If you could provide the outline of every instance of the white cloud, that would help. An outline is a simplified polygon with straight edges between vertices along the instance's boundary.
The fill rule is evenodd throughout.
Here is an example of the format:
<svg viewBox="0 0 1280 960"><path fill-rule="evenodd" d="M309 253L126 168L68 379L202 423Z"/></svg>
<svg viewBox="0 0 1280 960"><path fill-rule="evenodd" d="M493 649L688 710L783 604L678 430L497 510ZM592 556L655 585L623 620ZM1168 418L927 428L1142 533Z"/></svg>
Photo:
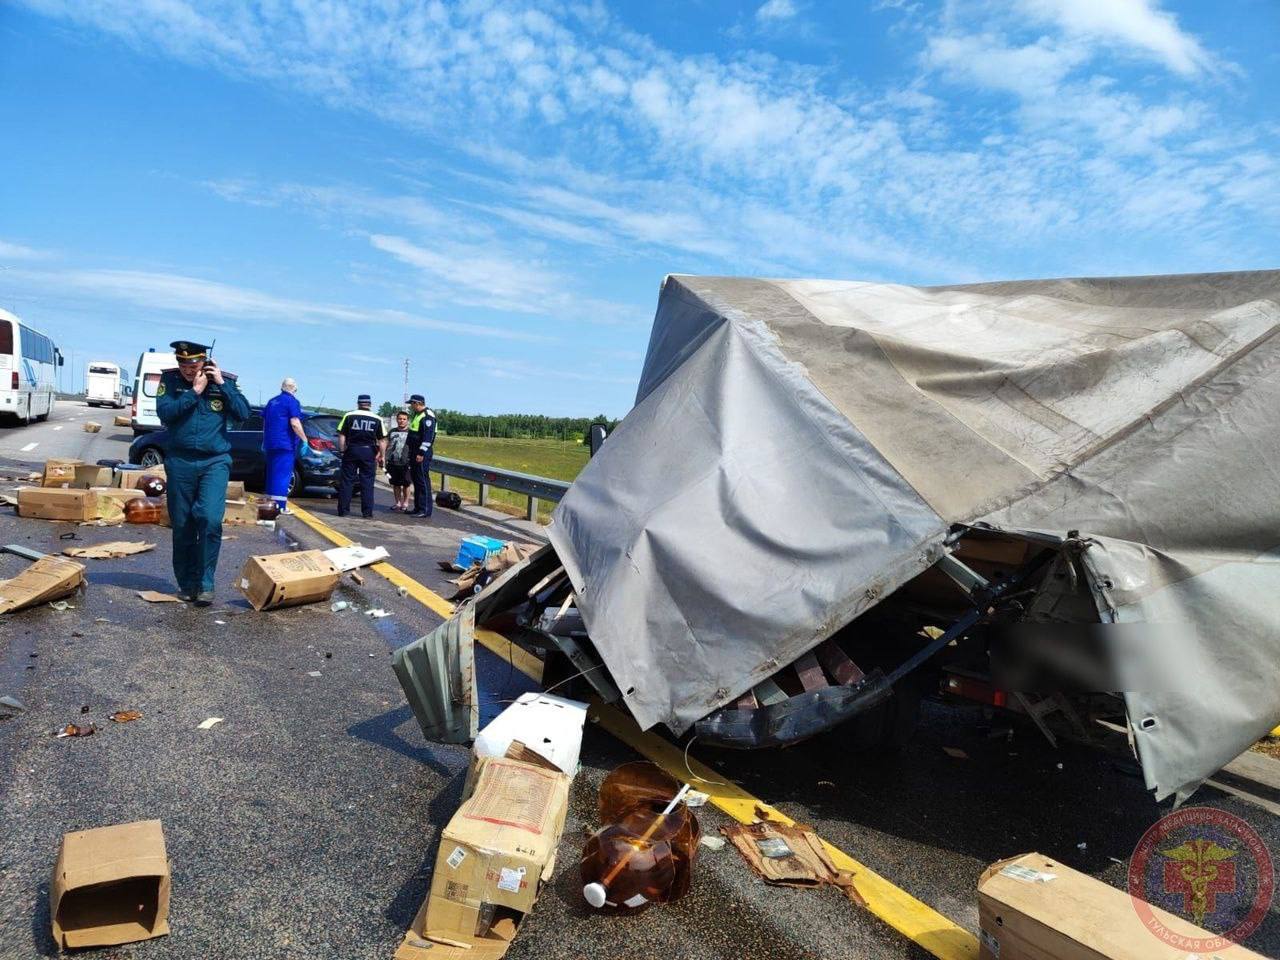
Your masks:
<svg viewBox="0 0 1280 960"><path fill-rule="evenodd" d="M755 15L759 21L772 22L791 19L797 15L798 10L793 0L768 0L756 10Z"/></svg>
<svg viewBox="0 0 1280 960"><path fill-rule="evenodd" d="M544 380L549 377L559 380L578 382L634 386L637 380L636 376L620 376L589 367L553 369L542 364L516 359L482 356L467 358L466 364L469 369L474 369L496 379L513 380Z"/></svg>
<svg viewBox="0 0 1280 960"><path fill-rule="evenodd" d="M39 260L51 257L52 253L15 243L0 240L0 261L11 260Z"/></svg>
<svg viewBox="0 0 1280 960"><path fill-rule="evenodd" d="M29 289L51 291L64 296L72 293L110 299L144 308L204 317L253 321L268 320L276 324L311 326L335 326L340 324L371 323L507 340L535 342L549 340L544 336L507 328L422 317L395 309L354 307L282 297L247 288L182 275L128 270L81 269L56 271L6 270L5 279Z"/></svg>
<svg viewBox="0 0 1280 960"><path fill-rule="evenodd" d="M1114 43L1145 53L1179 74L1191 76L1212 68L1215 61L1195 37L1181 29L1175 16L1160 9L1157 0L1019 0L1022 10L1041 20L1054 23L1071 35Z"/></svg>

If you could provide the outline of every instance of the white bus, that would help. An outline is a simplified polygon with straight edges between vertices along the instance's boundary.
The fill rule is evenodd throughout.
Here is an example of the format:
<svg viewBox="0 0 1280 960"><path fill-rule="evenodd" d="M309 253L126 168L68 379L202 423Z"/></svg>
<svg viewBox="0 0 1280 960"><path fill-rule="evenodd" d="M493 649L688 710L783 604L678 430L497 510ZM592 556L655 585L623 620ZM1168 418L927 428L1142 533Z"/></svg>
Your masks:
<svg viewBox="0 0 1280 960"><path fill-rule="evenodd" d="M137 366L133 388L131 420L132 429L135 436L147 432L159 430L162 426L156 411L157 392L163 370L177 367L177 357L171 352L158 352L153 348L149 348L147 352L141 354Z"/></svg>
<svg viewBox="0 0 1280 960"><path fill-rule="evenodd" d="M0 308L0 415L24 426L33 419L46 420L53 409L55 401L57 368L63 364L62 354L51 339L24 324L14 315Z"/></svg>
<svg viewBox="0 0 1280 960"><path fill-rule="evenodd" d="M114 408L124 407L127 393L122 371L119 365L109 361L90 361L86 371L86 398L88 406L110 406Z"/></svg>

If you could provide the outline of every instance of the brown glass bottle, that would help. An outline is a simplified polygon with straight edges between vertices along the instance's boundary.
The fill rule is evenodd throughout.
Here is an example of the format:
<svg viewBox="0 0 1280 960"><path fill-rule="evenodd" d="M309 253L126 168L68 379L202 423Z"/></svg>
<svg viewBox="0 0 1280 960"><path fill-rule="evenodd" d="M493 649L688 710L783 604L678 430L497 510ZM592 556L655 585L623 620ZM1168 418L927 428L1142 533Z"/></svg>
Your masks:
<svg viewBox="0 0 1280 960"><path fill-rule="evenodd" d="M125 522L137 524L150 524L159 523L163 517L164 507L164 501L158 498L142 497L126 501L124 505Z"/></svg>

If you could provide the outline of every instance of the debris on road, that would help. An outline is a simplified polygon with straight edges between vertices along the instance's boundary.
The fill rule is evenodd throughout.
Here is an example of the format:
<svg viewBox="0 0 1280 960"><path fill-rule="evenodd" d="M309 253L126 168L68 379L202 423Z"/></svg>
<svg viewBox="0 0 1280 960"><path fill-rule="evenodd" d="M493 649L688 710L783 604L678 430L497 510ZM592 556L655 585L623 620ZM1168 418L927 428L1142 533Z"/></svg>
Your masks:
<svg viewBox="0 0 1280 960"><path fill-rule="evenodd" d="M140 480L137 487L147 498L160 498L165 496L167 489L167 482L165 476L155 475L148 475Z"/></svg>
<svg viewBox="0 0 1280 960"><path fill-rule="evenodd" d="M483 728L475 737L463 795L468 796L478 774L480 764L485 758L508 757L548 767L565 774L572 780L577 771L587 709L586 704L539 692L528 692L521 695Z"/></svg>
<svg viewBox="0 0 1280 960"><path fill-rule="evenodd" d="M319 671L309 671L307 675L314 678L318 678L322 676L322 673Z"/></svg>
<svg viewBox="0 0 1280 960"><path fill-rule="evenodd" d="M56 601L53 601L48 604L53 610L60 612L64 612L70 609L75 609L75 607L65 600L60 600Z"/></svg>
<svg viewBox="0 0 1280 960"><path fill-rule="evenodd" d="M727 841L722 837L706 835L700 837L699 844L704 847L713 851L718 851L723 849Z"/></svg>
<svg viewBox="0 0 1280 960"><path fill-rule="evenodd" d="M385 561L389 559L389 554L384 547L368 548L358 544L328 549L323 552L336 569L343 573L376 563Z"/></svg>
<svg viewBox="0 0 1280 960"><path fill-rule="evenodd" d="M117 723L127 723L140 719L144 716L141 711L133 710L120 710L109 715L109 719Z"/></svg>
<svg viewBox="0 0 1280 960"><path fill-rule="evenodd" d="M701 836L696 817L683 801L690 788L677 782L650 762L634 762L621 765L606 777L599 794L599 820L604 826L594 832L584 846L580 864L584 898L593 908L636 913L655 903L667 903L683 897L691 887L693 866Z"/></svg>
<svg viewBox="0 0 1280 960"><path fill-rule="evenodd" d="M521 563L531 555L533 548L520 544L491 540L500 545L499 549L490 553L483 559L476 559L465 569L454 563L441 561L439 565L446 570L462 570L461 576L450 581L458 590L452 599L456 601L480 592L505 571ZM490 540L491 538L480 537L467 539Z"/></svg>
<svg viewBox="0 0 1280 960"><path fill-rule="evenodd" d="M137 489L144 480L151 476L158 476L164 479L167 475L163 465L140 467L133 467L126 465L121 465L116 474L116 486L122 489Z"/></svg>
<svg viewBox="0 0 1280 960"><path fill-rule="evenodd" d="M97 433L101 431L102 426L99 422L88 421L83 424L83 432L92 433Z"/></svg>
<svg viewBox="0 0 1280 960"><path fill-rule="evenodd" d="M161 603L172 602L177 603L182 602L181 598L176 595L149 590L137 591L137 596L149 603Z"/></svg>
<svg viewBox="0 0 1280 960"><path fill-rule="evenodd" d="M955 759L969 759L968 753L964 750L960 748L948 746L943 746L943 751L949 756Z"/></svg>
<svg viewBox="0 0 1280 960"><path fill-rule="evenodd" d="M250 557L244 564L237 585L255 610L259 611L323 601L328 599L339 582L340 573L322 550L312 550Z"/></svg>
<svg viewBox="0 0 1280 960"><path fill-rule="evenodd" d="M74 482L76 473L76 467L82 465L83 461L76 459L50 458L45 463L41 479L41 486L54 488L63 486Z"/></svg>
<svg viewBox="0 0 1280 960"><path fill-rule="evenodd" d="M1198 941L1216 945L1205 953L1227 960L1261 960L1260 956L1163 909L1035 852L995 863L983 872L978 882L980 960L1027 960L1034 957L1095 958L1099 960L1182 960L1188 956L1186 945ZM1164 927L1158 935L1155 926Z"/></svg>
<svg viewBox="0 0 1280 960"><path fill-rule="evenodd" d="M126 523L135 524L161 524L168 525L168 517L167 504L163 498L145 496L130 500L124 503L124 519Z"/></svg>
<svg viewBox="0 0 1280 960"><path fill-rule="evenodd" d="M64 834L50 884L49 903L53 938L62 950L123 944L166 935L169 931L170 870L161 821L148 820Z"/></svg>
<svg viewBox="0 0 1280 960"><path fill-rule="evenodd" d="M483 758L474 793L466 799L443 830L429 894L396 953L395 960L498 960L506 951L551 874L568 807L569 776L550 769L505 758Z"/></svg>
<svg viewBox="0 0 1280 960"><path fill-rule="evenodd" d="M92 736L96 731L96 726L90 723L82 726L73 723L69 723L55 730L53 735L57 738L82 737Z"/></svg>
<svg viewBox="0 0 1280 960"><path fill-rule="evenodd" d="M820 838L807 826L767 820L750 824L735 823L721 829L721 833L737 848L752 869L767 883L774 885L800 887L831 885L841 888L854 902L866 906L854 885L854 874L837 868L831 860Z"/></svg>
<svg viewBox="0 0 1280 960"><path fill-rule="evenodd" d="M74 479L70 486L80 489L89 489L103 487L111 487L113 480L113 471L111 467L94 464L80 464L74 468Z"/></svg>
<svg viewBox="0 0 1280 960"><path fill-rule="evenodd" d="M88 547L70 547L63 550L63 554L73 557L95 559L114 559L146 552L155 549L155 544L139 541L115 541Z"/></svg>
<svg viewBox="0 0 1280 960"><path fill-rule="evenodd" d="M340 600L331 604L330 608L332 612L340 612L349 608L351 605L348 601Z"/></svg>
<svg viewBox="0 0 1280 960"><path fill-rule="evenodd" d="M16 713L25 712L27 708L21 701L14 697L8 695L0 696L0 706Z"/></svg>
<svg viewBox="0 0 1280 960"><path fill-rule="evenodd" d="M125 515L124 510L127 501L143 497L144 493L138 489L124 489L113 487L102 487L96 486L89 489L95 495L96 503L96 512L95 519L98 524L123 522Z"/></svg>
<svg viewBox="0 0 1280 960"><path fill-rule="evenodd" d="M363 585L365 581L363 576L357 572L353 571L350 574L351 579L358 585Z"/></svg>
<svg viewBox="0 0 1280 960"><path fill-rule="evenodd" d="M52 520L86 521L95 519L97 515L97 497L93 491L60 487L47 487L20 487L17 494L17 514L22 517Z"/></svg>
<svg viewBox="0 0 1280 960"><path fill-rule="evenodd" d="M16 577L6 581L0 581L0 614L9 613L70 595L84 584L84 566L71 560L50 556L46 556L34 562Z"/></svg>
<svg viewBox="0 0 1280 960"><path fill-rule="evenodd" d="M380 608L372 608L365 611L366 616L378 619L391 616L392 614L384 609Z"/></svg>
<svg viewBox="0 0 1280 960"><path fill-rule="evenodd" d="M218 724L224 722L224 718L218 717L210 717L203 721L198 725L198 729L203 730L208 730Z"/></svg>
<svg viewBox="0 0 1280 960"><path fill-rule="evenodd" d="M449 743L467 743L476 739L479 719L479 699L476 686L474 652L474 604L466 604L450 619L428 634L394 651L392 665L414 715L428 740Z"/></svg>
<svg viewBox="0 0 1280 960"><path fill-rule="evenodd" d="M113 426L128 427L132 425L131 418L127 415L117 415L113 421Z"/></svg>

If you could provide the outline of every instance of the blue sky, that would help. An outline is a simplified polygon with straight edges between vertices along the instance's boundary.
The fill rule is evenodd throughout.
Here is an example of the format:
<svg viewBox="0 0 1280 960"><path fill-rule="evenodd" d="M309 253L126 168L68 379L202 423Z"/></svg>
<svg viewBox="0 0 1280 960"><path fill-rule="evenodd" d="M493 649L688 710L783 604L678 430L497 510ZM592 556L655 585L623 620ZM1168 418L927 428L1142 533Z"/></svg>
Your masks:
<svg viewBox="0 0 1280 960"><path fill-rule="evenodd" d="M467 410L620 415L630 408L659 285L667 272L826 277L910 283L1275 268L1280 217L1280 6L1271 0L1184 4L1157 0L882 0L875 2L652 0L643 3L223 2L21 0L0 8L0 304L57 337L65 351L134 363L140 350L179 337L218 337L217 355L257 395L270 396L284 374L298 378L304 402L344 406L359 391L399 401L404 357L431 405Z"/></svg>

